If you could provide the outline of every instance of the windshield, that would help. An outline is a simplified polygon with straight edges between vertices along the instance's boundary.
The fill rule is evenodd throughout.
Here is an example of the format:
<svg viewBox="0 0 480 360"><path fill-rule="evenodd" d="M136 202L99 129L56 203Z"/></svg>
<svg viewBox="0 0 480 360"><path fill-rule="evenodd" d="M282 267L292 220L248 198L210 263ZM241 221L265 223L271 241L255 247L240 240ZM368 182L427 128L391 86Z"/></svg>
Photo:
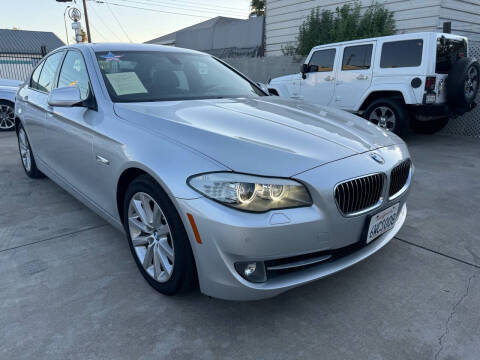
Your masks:
<svg viewBox="0 0 480 360"><path fill-rule="evenodd" d="M437 39L436 73L441 74L448 74L450 71L454 63L459 59L467 56L467 44L465 40L461 39L450 39L443 36Z"/></svg>
<svg viewBox="0 0 480 360"><path fill-rule="evenodd" d="M97 52L96 56L107 89L113 102L134 102L180 100L216 98L231 98L259 96L265 95L251 83L219 61L208 55L172 52L146 51L120 51L116 52Z"/></svg>

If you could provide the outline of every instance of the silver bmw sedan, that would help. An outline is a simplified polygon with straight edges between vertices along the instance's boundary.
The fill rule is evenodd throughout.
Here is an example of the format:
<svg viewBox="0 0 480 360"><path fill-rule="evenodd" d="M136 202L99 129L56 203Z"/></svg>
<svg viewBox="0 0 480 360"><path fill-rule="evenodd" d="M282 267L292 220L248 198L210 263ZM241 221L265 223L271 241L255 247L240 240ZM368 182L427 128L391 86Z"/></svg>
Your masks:
<svg viewBox="0 0 480 360"><path fill-rule="evenodd" d="M17 93L15 115L20 155L26 174L32 178L49 177L126 234L131 251L141 273L153 288L168 296L198 285L203 293L215 297L234 300L251 300L270 297L295 287L327 276L361 261L386 245L400 229L406 218L406 201L413 170L407 147L400 138L346 112L269 96L256 84L221 61L207 54L176 48L153 45L116 44L85 44L59 48L45 57Z"/></svg>

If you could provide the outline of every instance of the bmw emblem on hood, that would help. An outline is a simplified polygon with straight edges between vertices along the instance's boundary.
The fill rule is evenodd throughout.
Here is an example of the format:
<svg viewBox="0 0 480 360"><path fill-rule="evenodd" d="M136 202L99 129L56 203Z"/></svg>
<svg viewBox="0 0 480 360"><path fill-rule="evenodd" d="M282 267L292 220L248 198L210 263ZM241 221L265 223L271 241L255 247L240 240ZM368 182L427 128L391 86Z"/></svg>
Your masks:
<svg viewBox="0 0 480 360"><path fill-rule="evenodd" d="M379 154L374 152L372 153L370 153L370 157L378 163L380 164L384 164L385 162L384 158Z"/></svg>

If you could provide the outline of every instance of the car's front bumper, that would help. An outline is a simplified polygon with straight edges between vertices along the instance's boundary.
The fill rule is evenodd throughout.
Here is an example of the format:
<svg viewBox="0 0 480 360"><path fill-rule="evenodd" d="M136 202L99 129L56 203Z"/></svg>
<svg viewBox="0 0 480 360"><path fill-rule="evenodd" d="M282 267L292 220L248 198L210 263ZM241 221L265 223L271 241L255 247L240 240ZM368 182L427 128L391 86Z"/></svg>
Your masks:
<svg viewBox="0 0 480 360"><path fill-rule="evenodd" d="M401 228L405 220L407 211L406 204L408 190L392 201L386 200L377 208L358 216L346 217L340 214L334 201L333 192L336 183L361 175L365 175L383 171L389 180L391 170L395 165L409 156L406 146L401 145L377 150L385 158L385 164L377 164L365 153L328 164L295 176L297 180L302 181L309 189L315 204L309 207L266 212L261 214L242 212L222 205L203 197L189 200L177 199L177 205L182 216L191 240L196 262L201 291L210 296L232 300L253 300L271 297L298 286L332 274L350 266L366 258L387 244ZM334 250L350 248L355 245L355 251L350 251L339 257L267 278L266 282L256 283L245 280L235 269L235 263L242 262L269 261L288 258L309 254L323 253ZM363 245L365 241L365 230L371 215L391 206L400 203L398 218L394 228L367 245ZM197 243L186 214L191 213L198 228L202 243ZM387 191L389 181L385 185Z"/></svg>

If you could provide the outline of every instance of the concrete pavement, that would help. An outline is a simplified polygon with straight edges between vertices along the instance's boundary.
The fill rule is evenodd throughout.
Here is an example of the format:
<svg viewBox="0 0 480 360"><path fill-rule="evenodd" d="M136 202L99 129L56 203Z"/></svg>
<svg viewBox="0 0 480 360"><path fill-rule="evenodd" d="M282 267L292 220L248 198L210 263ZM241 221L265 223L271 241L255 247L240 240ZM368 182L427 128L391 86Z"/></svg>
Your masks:
<svg viewBox="0 0 480 360"><path fill-rule="evenodd" d="M20 164L13 133L0 133L0 359L227 359L477 359L480 352L480 238L480 217L478 213L480 198L480 139L411 135L407 138L416 168L406 225L396 239L374 256L343 272L268 300L247 303L227 302L209 298L197 292L172 298L157 294L141 277L130 254L125 237L49 180L28 180Z"/></svg>

